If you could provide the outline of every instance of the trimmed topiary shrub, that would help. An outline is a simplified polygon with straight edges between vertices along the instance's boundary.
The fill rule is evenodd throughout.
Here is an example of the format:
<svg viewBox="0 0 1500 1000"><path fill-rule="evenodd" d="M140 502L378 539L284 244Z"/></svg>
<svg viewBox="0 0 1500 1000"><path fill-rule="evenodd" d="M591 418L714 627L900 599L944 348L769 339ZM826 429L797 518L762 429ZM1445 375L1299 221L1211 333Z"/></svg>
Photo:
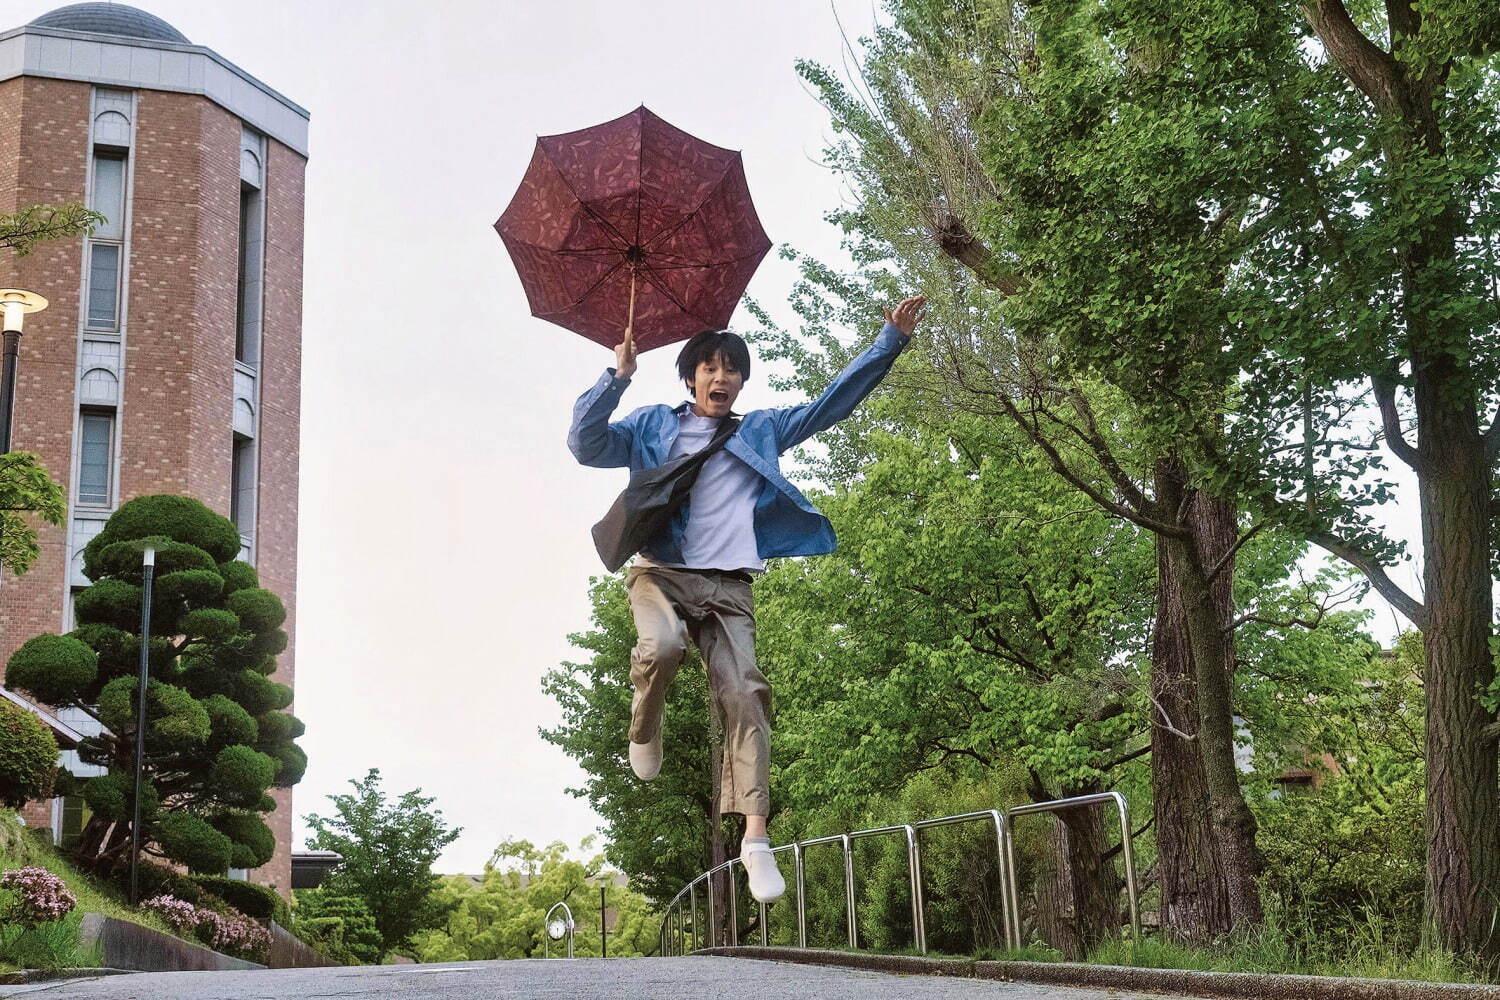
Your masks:
<svg viewBox="0 0 1500 1000"><path fill-rule="evenodd" d="M9 687L29 692L47 704L65 704L75 689L92 684L98 673L98 657L95 651L76 638L56 635L38 635L28 640L10 657L4 680Z"/></svg>
<svg viewBox="0 0 1500 1000"><path fill-rule="evenodd" d="M231 867L248 869L260 867L270 861L275 854L276 844L275 835L261 819L253 813L235 811L208 817L209 823L230 838L232 845ZM232 904L234 899L225 896Z"/></svg>
<svg viewBox="0 0 1500 1000"><path fill-rule="evenodd" d="M378 963L382 955L381 940L374 918L366 902L358 896L334 894L325 889L296 890L297 903L296 918L298 926L302 926L306 921L333 918L341 920L341 937L344 950L357 962L371 964Z"/></svg>
<svg viewBox="0 0 1500 1000"><path fill-rule="evenodd" d="M263 634L280 628L286 617L285 607L277 596L269 591L258 588L248 588L235 591L226 600L226 607L240 618L247 629Z"/></svg>
<svg viewBox="0 0 1500 1000"><path fill-rule="evenodd" d="M252 868L275 851L267 826L245 812L275 809L267 790L299 779L306 759L292 742L302 731L301 723L278 714L291 703L291 689L268 679L276 668L275 655L287 647L286 610L277 596L259 587L254 568L238 560L239 534L233 524L190 497L139 497L123 506L84 549L85 571L95 582L77 597L81 625L68 636L37 637L13 656L8 684L57 706L79 706L97 714L108 728L80 742L79 760L106 768L108 779L89 782L85 791L97 805L78 842L86 865L119 856L131 838L128 779L134 771L143 550L156 550L146 734L146 778L162 799L150 801L159 833L148 837L147 850L202 872L221 874L230 865ZM259 716L270 718L268 732L260 731Z"/></svg>
<svg viewBox="0 0 1500 1000"><path fill-rule="evenodd" d="M217 897L239 912L261 921L274 920L285 927L290 923L289 909L286 903L274 889L248 881L220 876L196 875L191 878L199 887Z"/></svg>
<svg viewBox="0 0 1500 1000"><path fill-rule="evenodd" d="M221 874L229 869L233 847L229 838L214 828L203 817L179 811L160 814L154 827L153 836L167 856L185 865L191 872L205 874Z"/></svg>
<svg viewBox="0 0 1500 1000"><path fill-rule="evenodd" d="M84 779L82 792L86 802L94 813L111 822L132 822L134 809L134 776L124 772L113 772L108 774ZM143 820L149 824L159 808L159 795L154 785L147 779L142 785L142 804Z"/></svg>
<svg viewBox="0 0 1500 1000"><path fill-rule="evenodd" d="M5 700L0 700L0 803L17 809L30 800L49 797L56 769L58 749L52 732L33 714Z"/></svg>

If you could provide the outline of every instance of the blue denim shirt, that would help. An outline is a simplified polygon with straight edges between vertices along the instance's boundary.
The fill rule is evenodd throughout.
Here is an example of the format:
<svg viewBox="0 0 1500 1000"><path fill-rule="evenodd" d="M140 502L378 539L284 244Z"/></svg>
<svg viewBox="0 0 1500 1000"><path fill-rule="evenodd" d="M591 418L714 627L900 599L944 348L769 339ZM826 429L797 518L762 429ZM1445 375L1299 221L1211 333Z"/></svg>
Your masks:
<svg viewBox="0 0 1500 1000"><path fill-rule="evenodd" d="M879 384L910 339L888 322L870 347L850 363L815 401L795 407L756 410L745 414L738 429L724 447L760 474L763 483L754 511L756 543L762 558L824 554L835 550L836 538L832 525L779 471L779 455L843 419ZM581 464L597 468L627 467L633 470L656 467L667 461L679 428L679 416L685 406L651 405L634 410L621 420L608 421L629 381L615 377L614 369L610 369L576 402L568 438L569 449ZM670 531L653 538L644 551L662 563L682 562L681 542L688 515L685 504L676 514Z"/></svg>

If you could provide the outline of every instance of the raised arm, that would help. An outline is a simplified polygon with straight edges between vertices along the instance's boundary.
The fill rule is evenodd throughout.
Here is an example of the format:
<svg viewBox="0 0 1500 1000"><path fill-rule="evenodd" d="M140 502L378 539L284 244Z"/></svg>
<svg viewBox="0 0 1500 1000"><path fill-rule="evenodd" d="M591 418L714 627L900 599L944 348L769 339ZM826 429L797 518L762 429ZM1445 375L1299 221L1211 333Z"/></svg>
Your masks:
<svg viewBox="0 0 1500 1000"><path fill-rule="evenodd" d="M609 422L608 418L614 410L636 369L636 353L631 329L627 329L622 343L615 348L617 366L607 370L592 387L580 397L575 405L568 437L568 447L581 465L604 468L628 466L634 440L633 429L627 421Z"/></svg>
<svg viewBox="0 0 1500 1000"><path fill-rule="evenodd" d="M885 309L886 323L873 344L847 366L817 399L807 404L771 411L776 432L778 452L785 452L813 435L829 428L850 415L858 405L883 379L900 353L910 341L910 334L923 315L924 296L915 296L904 300L893 310Z"/></svg>

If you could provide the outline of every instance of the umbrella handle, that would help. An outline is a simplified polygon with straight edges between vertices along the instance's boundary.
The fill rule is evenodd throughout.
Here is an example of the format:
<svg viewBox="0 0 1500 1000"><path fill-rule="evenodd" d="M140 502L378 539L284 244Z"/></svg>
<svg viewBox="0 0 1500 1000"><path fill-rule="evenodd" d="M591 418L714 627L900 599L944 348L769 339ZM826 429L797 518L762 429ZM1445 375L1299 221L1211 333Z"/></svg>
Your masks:
<svg viewBox="0 0 1500 1000"><path fill-rule="evenodd" d="M627 337L631 336L633 332L633 325L636 297L636 289L637 271L634 265L631 265L631 281L629 305L629 311L626 332Z"/></svg>

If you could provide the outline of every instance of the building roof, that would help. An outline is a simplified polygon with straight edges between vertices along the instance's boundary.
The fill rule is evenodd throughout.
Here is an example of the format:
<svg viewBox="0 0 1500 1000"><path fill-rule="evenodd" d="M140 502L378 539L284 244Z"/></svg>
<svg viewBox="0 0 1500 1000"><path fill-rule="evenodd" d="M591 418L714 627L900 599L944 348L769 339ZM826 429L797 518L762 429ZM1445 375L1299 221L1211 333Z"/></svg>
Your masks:
<svg viewBox="0 0 1500 1000"><path fill-rule="evenodd" d="M188 44L189 39L169 23L154 15L127 5L108 2L80 2L57 8L36 18L29 23L36 26Z"/></svg>
<svg viewBox="0 0 1500 1000"><path fill-rule="evenodd" d="M61 749L75 748L84 737L82 733L22 696L0 686L0 697L33 714L52 731Z"/></svg>

